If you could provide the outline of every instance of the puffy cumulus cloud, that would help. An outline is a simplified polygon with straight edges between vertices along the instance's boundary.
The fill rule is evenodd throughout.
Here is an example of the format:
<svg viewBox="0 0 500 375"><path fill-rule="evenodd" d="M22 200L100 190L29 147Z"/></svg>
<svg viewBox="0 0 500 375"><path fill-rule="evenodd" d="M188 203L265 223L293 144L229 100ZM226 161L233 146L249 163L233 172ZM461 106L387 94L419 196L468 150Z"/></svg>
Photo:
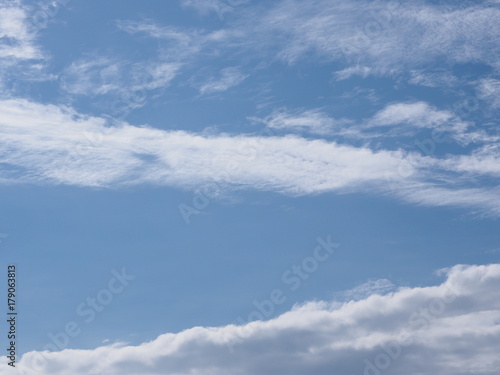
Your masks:
<svg viewBox="0 0 500 375"><path fill-rule="evenodd" d="M199 134L182 131L166 131L143 126L133 126L124 122L112 124L103 118L84 116L69 108L11 99L0 102L0 182L5 183L44 183L111 188L121 186L151 184L189 189L221 190L247 189L278 192L289 195L304 195L328 192L365 191L389 193L418 204L466 206L498 215L500 211L498 189L486 185L478 187L474 180L480 176L498 177L498 151L489 149L489 153L449 157L441 159L395 150L375 151L367 147L356 147L322 139L309 139L296 136L275 136L269 128L257 135ZM291 117L273 118L276 124L294 126L309 123L324 126L325 117L316 112L307 112L294 121Z"/></svg>
<svg viewBox="0 0 500 375"><path fill-rule="evenodd" d="M163 334L154 340L137 346L117 344L100 347L93 350L64 350L57 352L31 352L24 354L17 367L17 373L25 375L107 374L111 375L208 374L273 375L279 373L302 375L358 374L362 375L399 374L422 374L461 375L470 374L497 375L500 369L500 362L497 351L500 333L500 264L478 266L459 265L442 271L446 276L445 281L437 286L405 288L386 294L373 294L361 300L342 303L321 301L305 303L269 321L253 321L240 326L232 325L220 327L197 327L178 333ZM6 366L1 366L0 374L14 373Z"/></svg>

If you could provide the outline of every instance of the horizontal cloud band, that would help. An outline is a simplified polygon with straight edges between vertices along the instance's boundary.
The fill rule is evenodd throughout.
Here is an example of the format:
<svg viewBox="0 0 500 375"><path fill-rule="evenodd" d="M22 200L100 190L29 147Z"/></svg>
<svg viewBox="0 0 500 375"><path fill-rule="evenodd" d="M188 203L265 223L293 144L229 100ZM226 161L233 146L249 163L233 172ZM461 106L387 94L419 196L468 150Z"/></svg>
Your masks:
<svg viewBox="0 0 500 375"><path fill-rule="evenodd" d="M392 192L408 200L422 204L441 205L445 196L446 204L478 207L499 215L498 191L494 189L452 186L448 174L482 174L495 176L499 174L495 155L454 157L443 159L395 150L375 151L367 147L355 147L321 139L309 139L296 136L254 136L218 134L210 136L178 131L167 131L121 123L110 127L104 118L83 116L68 108L13 99L0 102L0 183L48 183L113 188L111 187L150 184L194 189L211 184L230 189L253 189L278 192L290 195L304 195L335 191L363 191ZM443 180L438 186L428 180Z"/></svg>

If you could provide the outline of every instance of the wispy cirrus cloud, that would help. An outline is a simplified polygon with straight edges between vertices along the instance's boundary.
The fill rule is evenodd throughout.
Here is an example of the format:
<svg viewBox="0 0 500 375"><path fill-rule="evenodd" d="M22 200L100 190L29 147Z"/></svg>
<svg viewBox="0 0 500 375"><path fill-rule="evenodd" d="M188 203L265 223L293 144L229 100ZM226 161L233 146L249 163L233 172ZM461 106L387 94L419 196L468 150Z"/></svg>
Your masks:
<svg viewBox="0 0 500 375"><path fill-rule="evenodd" d="M500 37L496 22L500 11L488 2L461 5L453 3L434 5L426 3L413 4L401 2L363 2L355 4L345 1L334 2L323 0L308 2L290 0L252 7L225 1L185 1L183 6L205 12L224 3L227 7L238 9L227 22L215 29L183 28L160 24L150 19L116 21L117 28L137 38L153 38L161 41L155 61L138 63L144 65L176 65L176 74L189 72L193 79L186 77L186 81L193 82L201 94L222 92L239 84L253 72L278 60L289 64L312 60L336 63L335 80L345 80L353 76L388 76L402 78L414 85L443 88L458 84L459 80L451 68L454 64L479 63L497 70L497 56L500 52L497 41ZM114 65L122 63L116 61L98 72L103 83L88 92L110 89L115 85L123 85L111 70ZM219 68L228 64L221 61L222 56L238 56L240 63L228 68ZM206 72L207 61L217 66L218 74L213 74L204 80L200 79ZM76 61L66 70L67 74L88 62ZM96 80L95 74L89 71L87 81ZM92 64L99 62L98 58L87 61ZM436 61L445 61L445 64L434 65Z"/></svg>
<svg viewBox="0 0 500 375"><path fill-rule="evenodd" d="M453 142L461 146L472 145L473 150L467 153L486 153L498 156L498 148L494 146L500 138L495 127L486 127L471 121L464 120L453 111L440 109L426 102L420 101L390 103L360 124L352 127L351 136L368 139L373 138L398 138L402 140L402 136L415 136L418 132L429 130L433 134L418 142L432 143L434 149L437 144Z"/></svg>
<svg viewBox="0 0 500 375"><path fill-rule="evenodd" d="M375 73L373 68L372 68L365 66L361 66L357 65L355 66L349 67L336 72L334 74L335 79L339 81L344 80L350 78L354 76L359 76L365 78Z"/></svg>
<svg viewBox="0 0 500 375"><path fill-rule="evenodd" d="M484 100L489 101L494 109L500 109L500 80L492 78L487 78L481 80L478 85L478 94L480 98Z"/></svg>
<svg viewBox="0 0 500 375"><path fill-rule="evenodd" d="M271 114L263 118L252 117L251 120L265 124L269 128L277 130L282 130L294 132L311 132L309 133L324 135L333 134L339 124L345 124L346 120L335 120L319 109L303 110L289 110L286 108L282 108L274 111Z"/></svg>
<svg viewBox="0 0 500 375"><path fill-rule="evenodd" d="M379 180L381 175L388 173L397 177L396 167L403 155L399 152L375 152L320 140L312 141L296 137L256 137L221 135L209 137L181 131L171 132L145 127L137 127L126 124L108 128L103 118L80 116L70 109L42 105L21 100L8 100L0 103L0 131L2 135L2 144L8 152L2 153L2 162L19 167L19 180L25 180L29 176L35 180L90 186L112 186L118 184L153 183L187 187L213 180L214 176L227 173L228 165L236 161L238 168L231 170L230 185L302 194L345 188L352 184ZM82 155L71 155L71 147L80 149ZM92 137L97 140L95 145L87 139ZM26 168L32 171L27 174L23 173ZM85 138L84 133L95 136Z"/></svg>
<svg viewBox="0 0 500 375"><path fill-rule="evenodd" d="M345 303L326 301L311 302L294 306L292 310L270 320L218 327L196 327L177 333L168 333L137 346L118 343L89 350L65 350L57 352L31 352L24 354L18 365L19 370L28 375L34 374L45 375L104 373L112 375L161 374L223 374L262 375L288 373L297 375L342 373L365 374L399 374L410 371L428 374L463 375L473 373L496 375L500 367L496 345L500 338L500 293L498 287L500 280L500 264L481 266L458 265L442 271L447 279L439 285L426 287L400 288L391 293L369 295L359 300ZM2 366L0 374L9 373L7 366Z"/></svg>
<svg viewBox="0 0 500 375"><path fill-rule="evenodd" d="M167 87L175 77L180 67L177 63L146 62L130 63L126 63L118 59L113 59L105 57L95 57L93 58L86 58L75 61L64 71L61 77L61 87L67 92L71 94L93 96L110 94L119 95L127 92L141 90L152 90L160 88Z"/></svg>
<svg viewBox="0 0 500 375"><path fill-rule="evenodd" d="M4 1L0 3L0 86L3 98L11 94L13 85L14 86L20 81L31 82L53 80L56 76L45 73L45 65L47 58L46 54L38 43L36 31L30 21L30 17L29 8L16 0L8 1Z"/></svg>
<svg viewBox="0 0 500 375"><path fill-rule="evenodd" d="M445 71L429 73L422 70L413 70L409 72L411 77L408 82L412 84L436 88L441 88L452 87L457 86L460 82L460 80L450 72Z"/></svg>
<svg viewBox="0 0 500 375"><path fill-rule="evenodd" d="M484 147L477 150L470 155L462 155L449 158L446 163L446 169L458 172L464 172L468 173L494 177L500 177L500 152L498 144Z"/></svg>
<svg viewBox="0 0 500 375"><path fill-rule="evenodd" d="M0 3L0 59L26 60L33 59L40 59L43 55L35 40L35 35L28 20L28 11L17 1L11 1Z"/></svg>
<svg viewBox="0 0 500 375"><path fill-rule="evenodd" d="M488 217L496 217L500 216L500 206L499 202L500 194L500 190L497 186L489 187L462 187L460 183L456 184L457 186L443 186L438 184L413 182L392 190L392 194L402 197L405 201L424 206L447 207L451 206L460 207L467 207L479 216ZM479 207L488 208L487 210L481 209L478 210ZM450 176L450 183L452 179Z"/></svg>
<svg viewBox="0 0 500 375"><path fill-rule="evenodd" d="M451 111L439 109L423 101L390 103L375 113L372 117L355 121L346 118L335 119L321 109L298 109L292 110L285 108L281 108L262 118L252 117L253 121L264 124L271 129L294 133L307 133L328 136L345 136L352 139L389 138L408 136L413 136L422 130L429 129L439 134L442 139L445 134L458 143L482 142L491 143L496 139L473 129L473 123L464 121Z"/></svg>
<svg viewBox="0 0 500 375"><path fill-rule="evenodd" d="M405 77L411 84L432 87L454 86L458 81L452 70L446 68L455 64L480 63L495 70L499 69L497 57L500 51L497 41L500 37L496 22L500 14L499 8L488 2L459 4L450 2L439 5L390 1L363 2L354 4L352 2L319 0L308 2L289 0L254 7L236 6L223 1L185 1L184 6L203 12L208 12L222 5L239 11L233 13L229 21L216 30L182 29L160 25L150 20L117 22L120 28L130 34L142 35L168 41L172 47L162 47L164 56L181 56L191 62L199 62L200 56L207 52L217 55L236 53L240 56L246 55L249 60L259 57L263 61L270 62L280 60L290 64L300 61L317 60L338 63L339 68L335 74L336 79L344 80L356 75L366 77L372 75ZM435 61L447 62L436 67Z"/></svg>
<svg viewBox="0 0 500 375"><path fill-rule="evenodd" d="M426 3L412 3L397 1L357 2L317 0L311 2L281 1L266 7L249 8L241 7L231 16L236 20L223 29L233 40L231 47L242 46L261 55L274 54L268 57L281 59L291 64L300 60L317 59L335 61L348 66L337 72L337 79L346 79L353 75L369 76L367 75L407 74L412 83L433 86L442 83L452 84L456 78L448 71L433 71L435 61L443 60L450 64L475 63L480 62L497 70L499 47L497 41L500 36L496 23L500 10L493 4L486 2L460 4L449 2L437 5ZM216 2L195 2L207 10Z"/></svg>
<svg viewBox="0 0 500 375"><path fill-rule="evenodd" d="M236 67L229 67L221 70L217 76L208 79L203 81L197 85L201 95L207 94L211 94L220 92L224 92L232 87L236 86L243 82L243 81L249 76L241 72L241 70Z"/></svg>
<svg viewBox="0 0 500 375"><path fill-rule="evenodd" d="M287 35L286 41L281 47L279 56L289 62L308 58L311 54L332 60L345 61L350 65L361 66L356 72L382 74L393 71L406 72L435 62L439 59L446 59L449 63L480 62L496 68L499 49L497 41L500 32L496 26L499 10L493 5L486 2L475 4L468 3L464 8L459 4L432 5L427 3L387 2L364 2L360 3L319 1L309 2L287 1L278 4L262 17L257 26L261 32L267 34L271 31ZM342 75L353 74L352 67ZM425 30L424 34L418 30Z"/></svg>
<svg viewBox="0 0 500 375"><path fill-rule="evenodd" d="M456 135L461 136L467 132L467 128L472 124L462 121L457 115L449 111L443 110L439 110L425 102L411 102L407 103L398 103L390 104L378 112L364 125L369 128L374 127L388 127L415 128L424 128L433 129L437 131L447 131Z"/></svg>
<svg viewBox="0 0 500 375"><path fill-rule="evenodd" d="M330 192L363 191L375 193L390 193L407 200L421 204L440 205L444 204L469 207L499 215L500 209L497 190L491 186L474 184L477 177L498 177L498 154L494 153L482 158L478 155L451 156L441 159L400 150L373 150L368 147L358 147L320 139L308 139L296 136L262 136L218 134L205 135L180 131L167 131L146 127L133 126L124 122L111 126L104 118L84 116L69 108L38 104L24 100L5 100L0 103L0 161L3 165L0 176L5 182L64 184L82 186L114 187L147 184L173 186L190 189L218 181L229 190L236 189L274 191L289 195L306 195Z"/></svg>
<svg viewBox="0 0 500 375"><path fill-rule="evenodd" d="M234 40L236 30L224 29L209 31L201 29L179 28L162 25L150 20L137 21L123 20L117 22L117 27L121 30L131 35L143 36L148 38L159 39L167 43L160 48L159 54L161 59L178 61L181 60L187 62L197 57L204 52L207 47L213 48L216 46L221 50L229 47ZM221 43L227 43L224 47Z"/></svg>
<svg viewBox="0 0 500 375"><path fill-rule="evenodd" d="M223 20L226 14L234 12L237 8L250 2L252 0L182 0L181 4L185 7L194 9L201 14L205 15L213 13L217 14L221 21Z"/></svg>
<svg viewBox="0 0 500 375"><path fill-rule="evenodd" d="M126 54L108 52L104 53L96 52L87 53L72 62L60 73L60 86L65 93L71 96L105 96L108 102L106 107L110 115L116 116L116 110L127 113L146 104L147 91L162 89L171 85L172 81L199 59L209 45L223 43L226 39L223 32L207 32L195 29L184 29L160 25L150 20L137 21L119 20L114 23L118 29L138 39L145 38L150 38L162 40L162 48L152 51L148 58L132 58ZM242 82L247 76L236 68L231 67L221 70L219 76L204 81L199 84L200 93L221 92Z"/></svg>
<svg viewBox="0 0 500 375"><path fill-rule="evenodd" d="M377 294L386 294L395 290L395 286L390 280L386 279L379 279L377 280L370 280L366 282L346 291L340 292L334 295L336 299L340 298L342 300L346 301L359 300L367 298L372 295Z"/></svg>

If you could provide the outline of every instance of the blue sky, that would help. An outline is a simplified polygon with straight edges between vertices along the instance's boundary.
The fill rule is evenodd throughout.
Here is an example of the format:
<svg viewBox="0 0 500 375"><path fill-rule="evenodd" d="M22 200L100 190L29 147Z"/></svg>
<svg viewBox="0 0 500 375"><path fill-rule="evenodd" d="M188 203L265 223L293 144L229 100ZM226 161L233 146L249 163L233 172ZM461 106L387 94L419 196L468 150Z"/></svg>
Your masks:
<svg viewBox="0 0 500 375"><path fill-rule="evenodd" d="M19 363L16 371L3 364L0 373L41 374L328 374L399 373L403 367L412 373L469 374L497 374L500 366L492 344L500 339L499 258L500 177L498 117L500 103L498 1L439 2L248 0L110 1L100 3L69 0L31 2L12 0L0 4L0 247L3 265L16 263L19 270ZM426 307L432 312L420 326L416 318ZM402 334L411 335L413 342L405 346Z"/></svg>

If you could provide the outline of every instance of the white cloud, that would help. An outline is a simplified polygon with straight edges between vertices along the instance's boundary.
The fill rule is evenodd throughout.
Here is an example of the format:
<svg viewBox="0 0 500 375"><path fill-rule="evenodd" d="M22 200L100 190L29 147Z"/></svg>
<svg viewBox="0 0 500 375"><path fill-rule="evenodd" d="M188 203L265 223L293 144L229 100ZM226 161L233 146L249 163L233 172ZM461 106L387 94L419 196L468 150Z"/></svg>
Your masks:
<svg viewBox="0 0 500 375"><path fill-rule="evenodd" d="M430 129L436 131L437 140L445 139L444 135L448 135L456 141L462 144L466 144L472 142L491 143L497 140L494 136L484 131L468 131L473 124L462 120L455 113L445 110L440 110L425 102L405 102L389 104L377 112L370 118L357 122L347 119L335 119L319 109L303 110L289 110L285 108L280 109L263 118L251 117L253 121L264 123L268 128L292 132L302 132L320 135L340 135L355 139L364 139L390 137L390 138L413 135L424 129ZM369 97L374 94L370 91L366 93L358 89L343 96L349 99L354 95L360 96L364 94L368 95L368 100L377 101L376 97Z"/></svg>
<svg viewBox="0 0 500 375"><path fill-rule="evenodd" d="M395 287L393 283L386 279L379 279L377 280L370 280L353 288L349 290L338 293L334 295L336 299L339 298L346 301L359 300L367 298L371 295L378 294L386 294L389 292L394 291Z"/></svg>
<svg viewBox="0 0 500 375"><path fill-rule="evenodd" d="M218 77L214 77L204 82L199 85L199 91L201 95L209 94L226 91L232 87L238 85L245 80L249 76L242 73L238 68L234 67L229 67L221 70Z"/></svg>
<svg viewBox="0 0 500 375"><path fill-rule="evenodd" d="M439 184L413 182L409 183L405 186L398 186L397 190L392 190L393 193L402 197L406 200L421 205L442 207L447 206L468 207L475 210L479 207L488 207L488 209L476 212L482 216L489 216L496 217L500 216L500 189L497 187L462 187L458 177L455 181L450 177L448 186L437 185Z"/></svg>
<svg viewBox="0 0 500 375"><path fill-rule="evenodd" d="M125 63L114 59L103 57L81 59L73 62L63 73L61 78L62 82L61 87L66 91L71 94L94 96L110 94L119 95L123 95L128 92L144 90L152 90L168 86L179 70L179 64L175 63L160 62L150 63L146 62L134 63Z"/></svg>
<svg viewBox="0 0 500 375"><path fill-rule="evenodd" d="M233 12L236 8L240 6L250 2L250 0L183 0L182 3L183 7L192 8L204 15L214 12L219 16L220 20L224 20L225 14Z"/></svg>
<svg viewBox="0 0 500 375"><path fill-rule="evenodd" d="M500 264L481 266L456 266L440 272L446 274L446 280L440 285L427 287L401 288L395 292L383 295L372 295L361 300L345 303L318 301L296 306L290 311L268 321L256 321L239 326L231 325L220 327L195 327L179 333L168 333L137 346L122 344L109 345L90 350L65 350L58 352L32 352L24 354L18 365L18 372L25 375L107 374L111 375L208 374L274 375L278 373L298 375L360 374L369 375L410 373L452 375L480 374L485 375L497 375L500 367L497 349L500 335ZM7 365L0 367L0 374L11 373Z"/></svg>
<svg viewBox="0 0 500 375"><path fill-rule="evenodd" d="M496 109L500 108L500 80L490 78L488 79L484 79L479 82L478 89L479 97L485 100L490 101L492 107Z"/></svg>
<svg viewBox="0 0 500 375"><path fill-rule="evenodd" d="M444 60L450 63L482 62L496 69L500 48L497 42L500 32L496 24L500 14L500 10L485 3L463 5L458 3L442 5L433 5L426 3L367 1L358 2L321 0L310 2L294 1L290 0L281 2L263 14L261 9L254 13L249 12L245 23L239 23L240 30L244 30L249 38L256 41L256 46L261 52L279 48L278 57L290 63L311 57L325 59L347 63L348 67L338 72L338 79L345 79L354 74L393 74L418 70L434 65L437 60ZM268 50L264 46L274 46ZM274 34L276 38L267 38Z"/></svg>
<svg viewBox="0 0 500 375"><path fill-rule="evenodd" d="M135 92L145 90L152 90L169 86L172 80L181 73L183 68L192 67L194 63L203 57L210 56L213 52L207 49L220 48L221 44L228 41L228 32L221 30L210 32L198 29L183 29L170 26L163 26L149 20L137 21L122 21L115 23L119 29L138 38L152 38L162 40L161 47L155 52L156 56L147 60L141 60L133 62L122 58L106 56L88 56L74 61L62 74L62 87L67 93L72 94L93 96L100 95L110 95L128 102ZM216 76L196 80L195 85L202 95L224 91L243 82L249 76L236 67L223 68ZM132 109L141 106L146 103L133 103ZM136 96L145 96L141 94Z"/></svg>
<svg viewBox="0 0 500 375"><path fill-rule="evenodd" d="M365 78L371 75L376 75L377 73L375 69L365 66L361 66L357 65L355 66L346 68L341 70L334 73L335 78L339 81L348 79L354 76L362 76L360 77ZM380 72L380 73L385 74L385 70L384 72Z"/></svg>
<svg viewBox="0 0 500 375"><path fill-rule="evenodd" d="M100 95L105 94L111 91L116 91L119 87L117 82L121 74L122 67L120 63L106 58L93 58L89 59L83 59L73 62L65 71L62 76L62 88L71 94L88 95Z"/></svg>
<svg viewBox="0 0 500 375"><path fill-rule="evenodd" d="M330 117L325 113L318 109L299 111L301 110L290 111L285 108L276 111L262 119L253 117L252 120L263 123L271 129L284 130L300 132L306 131L315 134L322 134L324 135L333 133L334 127L336 125L344 124L344 121L337 121Z"/></svg>
<svg viewBox="0 0 500 375"><path fill-rule="evenodd" d="M448 123L454 116L451 112L437 111L424 102L416 102L414 103L400 103L389 105L381 111L376 114L371 122L374 126L387 126L405 124L418 127L433 127L437 124Z"/></svg>
<svg viewBox="0 0 500 375"><path fill-rule="evenodd" d="M442 163L446 165L446 169L461 172L465 172L484 176L489 175L493 177L500 177L500 153L498 145L497 147L486 147L475 152L471 155L463 156L465 155L451 157Z"/></svg>
<svg viewBox="0 0 500 375"><path fill-rule="evenodd" d="M31 29L28 19L28 13L16 0L8 4L3 1L0 5L0 58L9 58L17 60L21 60L38 59L42 57L42 54L35 42L35 35Z"/></svg>
<svg viewBox="0 0 500 375"><path fill-rule="evenodd" d="M203 12L213 8L222 9L219 13L237 9L233 14L234 21L212 32L200 29L162 26L150 20L116 22L120 29L138 37L145 36L162 40L156 60L132 64L124 64L122 59L97 57L77 60L63 73L63 87L70 93L97 95L101 93L113 93L120 88L135 84L125 79L133 65L153 71L161 69L166 73L160 87L165 87L182 67L199 63L207 58L235 54L246 57L249 62L255 57L265 57L261 61L264 65L278 58L290 63L298 60L311 58L347 62L347 66L336 73L337 79L346 79L354 75L380 75L410 72L412 84L439 85L450 84L451 77L447 72L425 73L425 69L439 59L444 59L451 63L480 62L495 67L499 53L497 20L499 9L481 4L472 5L465 8L451 5L447 6L386 2L363 2L354 4L345 0L334 2L323 0L304 2L291 0L278 2L269 6L241 6L247 1L239 0L201 1L185 0L183 4ZM41 58L42 54L35 42L35 34L31 33L26 11L15 2L16 6L5 6L0 17L0 34L6 42L0 45L0 57L23 59ZM227 70L198 88L204 93L222 91L241 82L247 76L244 70L232 71Z"/></svg>
<svg viewBox="0 0 500 375"><path fill-rule="evenodd" d="M200 29L184 29L160 25L150 20L146 20L141 22L131 21L121 21L116 24L120 29L132 35L145 36L150 38L159 39L166 43L160 50L161 59L171 61L187 61L204 52L204 49L208 47L212 48L216 45L218 49L223 48L220 44L224 42L231 45L234 31L223 29L210 32Z"/></svg>
<svg viewBox="0 0 500 375"><path fill-rule="evenodd" d="M0 100L0 161L3 166L0 177L4 183L30 182L109 187L128 185L153 184L191 189L213 185L226 189L245 189L273 191L291 195L304 195L338 191L370 191L395 194L408 200L422 204L464 206L488 211L496 215L500 214L498 191L485 186L480 188L474 182L475 178L483 176L498 177L498 150L494 149L487 152L438 159L397 151L374 151L366 147L356 147L319 139L311 140L295 136L231 135L224 134L206 135L133 126L126 123L111 126L103 118L83 116L68 108L39 104L23 100ZM297 123L285 117L280 120L291 121L292 126L304 124L310 112ZM322 125L323 117L316 112L312 119Z"/></svg>
<svg viewBox="0 0 500 375"><path fill-rule="evenodd" d="M485 3L434 5L423 3L368 1L359 2L319 0L308 2L293 0L281 1L266 5L242 6L243 1L222 0L204 1L187 0L183 4L204 14L216 10L221 18L225 13L238 9L230 15L232 20L219 29L211 32L199 29L181 29L170 26L162 26L147 20L140 22L122 21L117 24L121 29L129 33L160 39L164 42L161 53L163 59L181 59L185 62L199 63L203 56L237 55L246 57L247 62L252 62L257 56L264 65L279 59L291 64L300 60L333 61L343 64L334 75L338 81L354 76L385 75L408 79L413 84L435 87L449 86L455 84L457 80L450 72L442 69L443 63L436 71L436 61L444 61L450 65L472 62L486 64L497 70L500 48L496 41L500 36L496 21L500 16L500 10Z"/></svg>
<svg viewBox="0 0 500 375"><path fill-rule="evenodd" d="M186 31L184 31L171 27L160 26L152 22L144 21L145 22L125 21L121 21L116 24L120 29L130 34L140 34L142 33L148 36L153 38L170 40L177 41L179 44L188 45L192 43L193 35Z"/></svg>
<svg viewBox="0 0 500 375"><path fill-rule="evenodd" d="M304 194L346 188L359 183L368 183L380 180L382 175L390 175L397 178L397 166L403 155L399 152L373 152L368 149L359 149L318 140L312 141L295 137L253 137L221 135L212 137L197 135L181 131L169 132L143 127L136 127L125 124L118 127L106 128L104 119L79 116L71 110L31 103L23 100L0 101L0 124L1 142L6 152L1 153L1 161L17 167L20 179L49 180L54 182L90 186L110 186L118 184L154 183L170 185L192 186L211 181L222 175L230 175L227 179L230 185L259 189L280 191L292 194Z"/></svg>
<svg viewBox="0 0 500 375"><path fill-rule="evenodd" d="M452 87L458 85L459 81L454 75L448 72L437 72L429 73L424 71L418 70L413 70L409 72L411 76L409 83L416 85L420 85L430 87Z"/></svg>
<svg viewBox="0 0 500 375"><path fill-rule="evenodd" d="M400 127L401 130L407 131L411 128L425 128L432 129L443 132L450 132L458 140L464 141L467 137L466 136L467 129L471 124L463 121L452 112L438 109L424 102L413 102L409 103L397 103L388 105L383 109L377 113L365 124L365 128L378 127Z"/></svg>
<svg viewBox="0 0 500 375"><path fill-rule="evenodd" d="M3 97L8 96L15 86L24 81L29 82L51 80L55 78L53 75L49 75L44 72L46 57L37 43L36 28L32 25L30 21L28 8L24 6L17 0L5 1L0 3L0 91Z"/></svg>

